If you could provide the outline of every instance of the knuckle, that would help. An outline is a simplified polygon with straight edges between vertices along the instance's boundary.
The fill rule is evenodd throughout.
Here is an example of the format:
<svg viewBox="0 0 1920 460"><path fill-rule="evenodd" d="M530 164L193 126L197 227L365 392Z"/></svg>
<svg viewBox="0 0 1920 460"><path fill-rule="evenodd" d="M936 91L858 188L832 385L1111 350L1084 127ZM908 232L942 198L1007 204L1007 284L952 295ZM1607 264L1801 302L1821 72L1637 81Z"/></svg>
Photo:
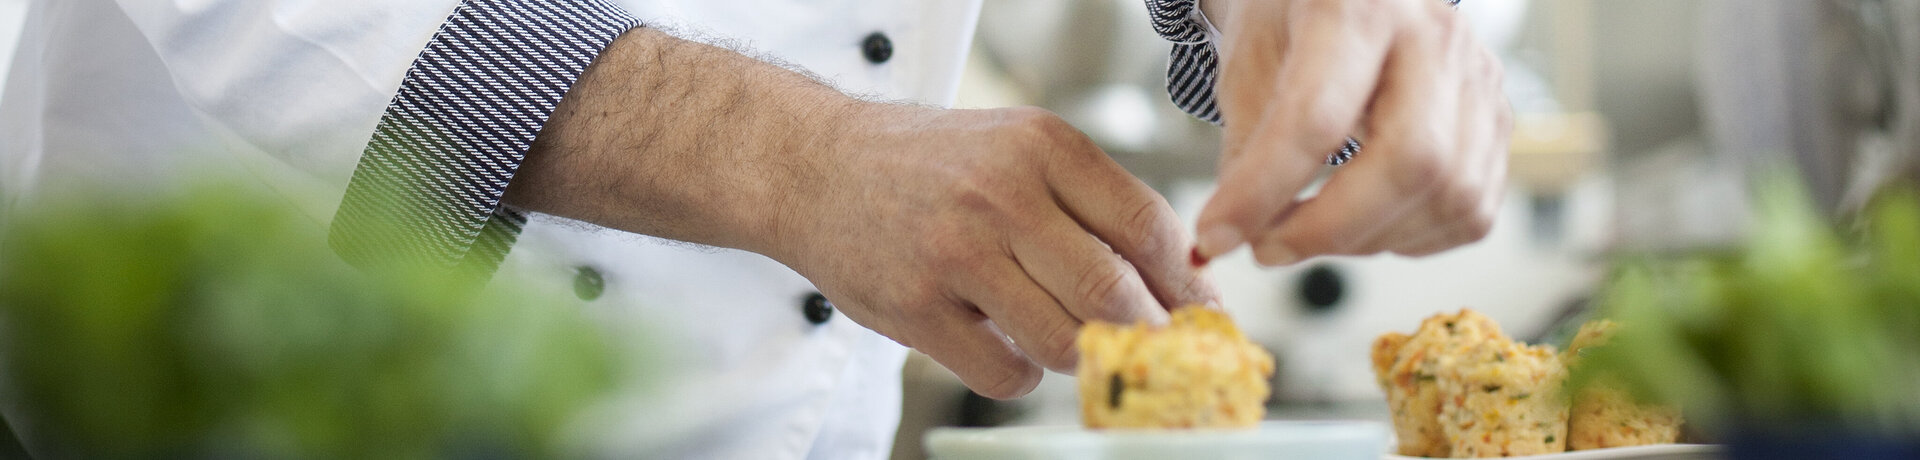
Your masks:
<svg viewBox="0 0 1920 460"><path fill-rule="evenodd" d="M1097 319L1122 322L1130 318L1123 318L1125 310L1123 289L1131 278L1131 272L1116 266L1120 263L1112 257L1107 263L1091 264L1081 272L1075 284L1074 295L1082 304L1081 310L1093 317L1087 320Z"/></svg>
<svg viewBox="0 0 1920 460"><path fill-rule="evenodd" d="M1075 342L1077 338L1078 328L1066 321L1062 321L1049 327L1037 346L1041 361L1045 363L1050 369L1063 370L1070 369L1075 364L1077 352L1075 348Z"/></svg>
<svg viewBox="0 0 1920 460"><path fill-rule="evenodd" d="M951 307L948 303L940 300L940 289L934 282L912 282L905 285L899 294L901 298L898 302L903 308L896 309L898 315L906 324L913 325L935 324L939 319L943 317L942 310Z"/></svg>
<svg viewBox="0 0 1920 460"><path fill-rule="evenodd" d="M1495 224L1495 217L1491 212L1475 211L1463 220L1464 225L1463 232L1464 243L1470 243L1480 241L1489 235Z"/></svg>
<svg viewBox="0 0 1920 460"><path fill-rule="evenodd" d="M1496 132L1498 136L1495 140L1498 141L1499 145L1505 146L1509 141L1515 124L1513 107L1509 101L1502 95L1497 103L1495 119ZM1501 148L1499 152L1504 159L1505 149Z"/></svg>
<svg viewBox="0 0 1920 460"><path fill-rule="evenodd" d="M962 233L982 222L997 224L1013 221L1025 202L1021 195L1027 192L1023 185L998 168L990 165L960 165L942 186L948 208L937 214L947 228L947 232Z"/></svg>
<svg viewBox="0 0 1920 460"><path fill-rule="evenodd" d="M1446 171L1438 153L1426 144L1416 143L1406 148L1396 161L1388 178L1392 187L1403 193L1415 193L1429 190L1439 184Z"/></svg>
<svg viewBox="0 0 1920 460"><path fill-rule="evenodd" d="M1331 151L1338 148L1351 132L1354 125L1353 118L1347 115L1352 109L1339 105L1329 97L1314 96L1307 103L1302 105L1304 112L1295 115L1301 141L1306 148Z"/></svg>
<svg viewBox="0 0 1920 460"><path fill-rule="evenodd" d="M931 232L922 244L916 246L920 253L920 257L934 267L967 267L972 266L973 259L978 256L981 246L975 242L962 231L948 227Z"/></svg>
<svg viewBox="0 0 1920 460"><path fill-rule="evenodd" d="M1166 213L1166 209L1158 198L1154 198L1141 199L1133 205L1133 209L1121 223L1126 244L1136 251L1151 254L1160 254L1172 250L1177 241L1171 235L1178 234L1178 229Z"/></svg>
<svg viewBox="0 0 1920 460"><path fill-rule="evenodd" d="M987 174L976 169L971 169L954 178L948 185L948 196L958 208L977 213L990 213L997 212L1001 206L1001 202L996 195L998 189L991 183L993 179Z"/></svg>
<svg viewBox="0 0 1920 460"><path fill-rule="evenodd" d="M1436 195L1438 202L1437 207L1441 214L1440 219L1445 220L1472 218L1480 214L1482 191L1476 188L1462 184L1457 180L1443 179L1440 188L1441 192Z"/></svg>
<svg viewBox="0 0 1920 460"><path fill-rule="evenodd" d="M1041 108L1028 106L1007 108L1007 122L1020 134L1016 136L1029 140L1035 140L1050 143L1056 143L1073 137L1078 131L1057 114Z"/></svg>
<svg viewBox="0 0 1920 460"><path fill-rule="evenodd" d="M1478 69L1483 78L1491 83L1491 87L1497 90L1504 85L1506 74L1505 67L1500 58L1488 47L1479 47L1477 52Z"/></svg>
<svg viewBox="0 0 1920 460"><path fill-rule="evenodd" d="M1093 159L1100 161L1111 161L1095 143L1078 129L1056 114L1047 110L1033 107L1019 107L1010 109L1007 115L1007 141L1011 142L1013 147L1032 155L1021 157L1022 161L1045 161L1056 158L1065 159L1070 164Z"/></svg>

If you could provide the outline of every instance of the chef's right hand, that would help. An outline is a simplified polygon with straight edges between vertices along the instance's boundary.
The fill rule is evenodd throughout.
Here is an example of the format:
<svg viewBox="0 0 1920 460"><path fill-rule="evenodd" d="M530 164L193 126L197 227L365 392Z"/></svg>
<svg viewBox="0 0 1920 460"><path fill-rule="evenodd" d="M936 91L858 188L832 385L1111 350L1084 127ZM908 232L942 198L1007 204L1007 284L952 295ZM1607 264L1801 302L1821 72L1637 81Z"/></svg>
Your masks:
<svg viewBox="0 0 1920 460"><path fill-rule="evenodd" d="M1190 240L1168 202L1105 155L1087 137L1051 113L1039 109L945 110L886 104L861 106L831 146L817 151L807 169L820 175L799 182L779 224L783 237L771 255L811 279L833 303L855 321L926 354L956 373L967 386L986 397L1009 398L1024 395L1037 385L1045 368L1070 373L1076 362L1075 337L1085 321L1165 323L1167 306L1214 301L1214 290L1188 261Z"/></svg>
<svg viewBox="0 0 1920 460"><path fill-rule="evenodd" d="M811 280L849 318L936 359L983 396L1009 399L1031 391L1045 367L1068 373L1076 362L1074 340L1083 321L1165 322L1164 305L1211 302L1216 295L1186 258L1192 242L1164 199L1105 156L1085 136L1050 113L1038 109L950 110L859 101L805 76L722 49L682 40L644 27L625 34L598 57L560 103L534 143L504 198L514 206L647 235L758 252L786 264Z"/></svg>

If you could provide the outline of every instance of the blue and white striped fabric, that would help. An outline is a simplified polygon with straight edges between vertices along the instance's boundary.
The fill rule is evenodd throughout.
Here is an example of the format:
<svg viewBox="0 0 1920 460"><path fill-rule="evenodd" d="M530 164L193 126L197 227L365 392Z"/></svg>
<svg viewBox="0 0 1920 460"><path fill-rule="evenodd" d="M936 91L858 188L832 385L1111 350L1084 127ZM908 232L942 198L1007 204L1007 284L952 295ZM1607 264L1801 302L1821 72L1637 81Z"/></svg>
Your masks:
<svg viewBox="0 0 1920 460"><path fill-rule="evenodd" d="M1168 70L1167 89L1170 97L1177 106L1193 116L1217 125L1222 121L1213 97L1217 64L1217 52L1206 24L1200 15L1198 0L1145 0L1155 30L1161 37L1174 43Z"/></svg>
<svg viewBox="0 0 1920 460"><path fill-rule="evenodd" d="M1155 31L1165 39L1173 42L1167 76L1167 90L1172 101L1184 111L1200 119L1221 126L1224 122L1219 112L1215 98L1218 58L1216 45L1211 38L1212 33L1198 7L1199 0L1145 0ZM1349 137L1343 146L1327 157L1327 164L1342 165L1360 150L1360 143ZM1460 0L1443 0L1456 6Z"/></svg>
<svg viewBox="0 0 1920 460"><path fill-rule="evenodd" d="M600 0L463 0L414 62L365 149L332 224L329 243L345 260L356 265L419 264L466 268L489 274L505 255L527 218L501 204L502 195L536 136L566 92L596 56L620 34L640 25L638 20L617 7Z"/></svg>

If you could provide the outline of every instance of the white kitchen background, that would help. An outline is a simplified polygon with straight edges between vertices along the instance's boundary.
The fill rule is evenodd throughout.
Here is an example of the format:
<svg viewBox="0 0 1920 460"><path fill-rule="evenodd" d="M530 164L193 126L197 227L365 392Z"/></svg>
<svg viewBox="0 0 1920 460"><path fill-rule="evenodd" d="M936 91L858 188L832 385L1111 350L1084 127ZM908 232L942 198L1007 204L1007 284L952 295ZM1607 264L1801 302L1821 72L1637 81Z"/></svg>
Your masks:
<svg viewBox="0 0 1920 460"><path fill-rule="evenodd" d="M1527 339L1542 332L1570 306L1576 305L1601 273L1600 256L1638 232L1671 232L1678 227L1640 217L1653 201L1688 198L1685 194L1649 195L1669 188L1640 186L1649 180L1620 165L1626 160L1699 149L1690 62L1697 1L1640 0L1528 2L1524 0L1469 0L1461 7L1509 64L1509 95L1521 116L1513 150L1511 190L1494 231L1485 241L1434 257L1415 260L1392 256L1331 258L1280 269L1257 269L1244 250L1215 261L1213 271L1225 291L1225 304L1248 334L1280 357L1274 417L1361 416L1384 411L1367 364L1370 340L1386 330L1408 330L1436 311L1473 307L1498 320L1514 335ZM1165 43L1153 35L1138 0L988 0L963 84L960 106L1038 105L1060 113L1099 142L1112 156L1166 195L1181 214L1191 220L1212 190L1216 130L1185 116L1164 99ZM921 358L907 365L906 411L896 458L918 458L918 435L930 426L961 424L1077 424L1072 377L1052 375L1032 397L1008 404L974 400L946 371ZM0 86L13 59L28 0L0 0Z"/></svg>
<svg viewBox="0 0 1920 460"><path fill-rule="evenodd" d="M27 0L0 0L0 88L4 88L7 72L12 62L13 52L22 27L27 6ZM0 91L0 97L4 97L4 91Z"/></svg>

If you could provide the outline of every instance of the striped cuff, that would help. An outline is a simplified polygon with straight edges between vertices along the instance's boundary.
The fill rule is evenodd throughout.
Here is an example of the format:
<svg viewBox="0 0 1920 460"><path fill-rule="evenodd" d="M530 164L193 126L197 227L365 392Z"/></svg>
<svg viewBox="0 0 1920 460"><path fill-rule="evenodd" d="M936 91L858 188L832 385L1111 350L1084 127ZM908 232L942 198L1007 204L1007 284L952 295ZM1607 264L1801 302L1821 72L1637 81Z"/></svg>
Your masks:
<svg viewBox="0 0 1920 460"><path fill-rule="evenodd" d="M1217 34L1200 11L1199 0L1145 0L1155 30L1161 37L1174 43L1167 72L1167 90L1172 101L1187 114L1216 125L1222 125L1224 121L1218 110L1214 91L1217 74L1218 54L1213 38ZM1349 137L1343 146L1327 158L1327 164L1342 165L1360 150L1360 143ZM1460 0L1443 0L1456 6Z"/></svg>
<svg viewBox="0 0 1920 460"><path fill-rule="evenodd" d="M1184 111L1200 119L1216 125L1223 123L1213 97L1218 58L1216 45L1211 40L1212 32L1198 6L1199 0L1145 0L1154 29L1161 37L1174 43L1167 72L1167 91L1173 102Z"/></svg>
<svg viewBox="0 0 1920 460"><path fill-rule="evenodd" d="M634 17L602 0L463 0L413 63L360 159L330 230L329 243L347 262L364 267L396 264L459 267L489 274L504 256L525 223L525 215L501 206L501 197L533 141L560 100L594 58L620 34L640 25Z"/></svg>

